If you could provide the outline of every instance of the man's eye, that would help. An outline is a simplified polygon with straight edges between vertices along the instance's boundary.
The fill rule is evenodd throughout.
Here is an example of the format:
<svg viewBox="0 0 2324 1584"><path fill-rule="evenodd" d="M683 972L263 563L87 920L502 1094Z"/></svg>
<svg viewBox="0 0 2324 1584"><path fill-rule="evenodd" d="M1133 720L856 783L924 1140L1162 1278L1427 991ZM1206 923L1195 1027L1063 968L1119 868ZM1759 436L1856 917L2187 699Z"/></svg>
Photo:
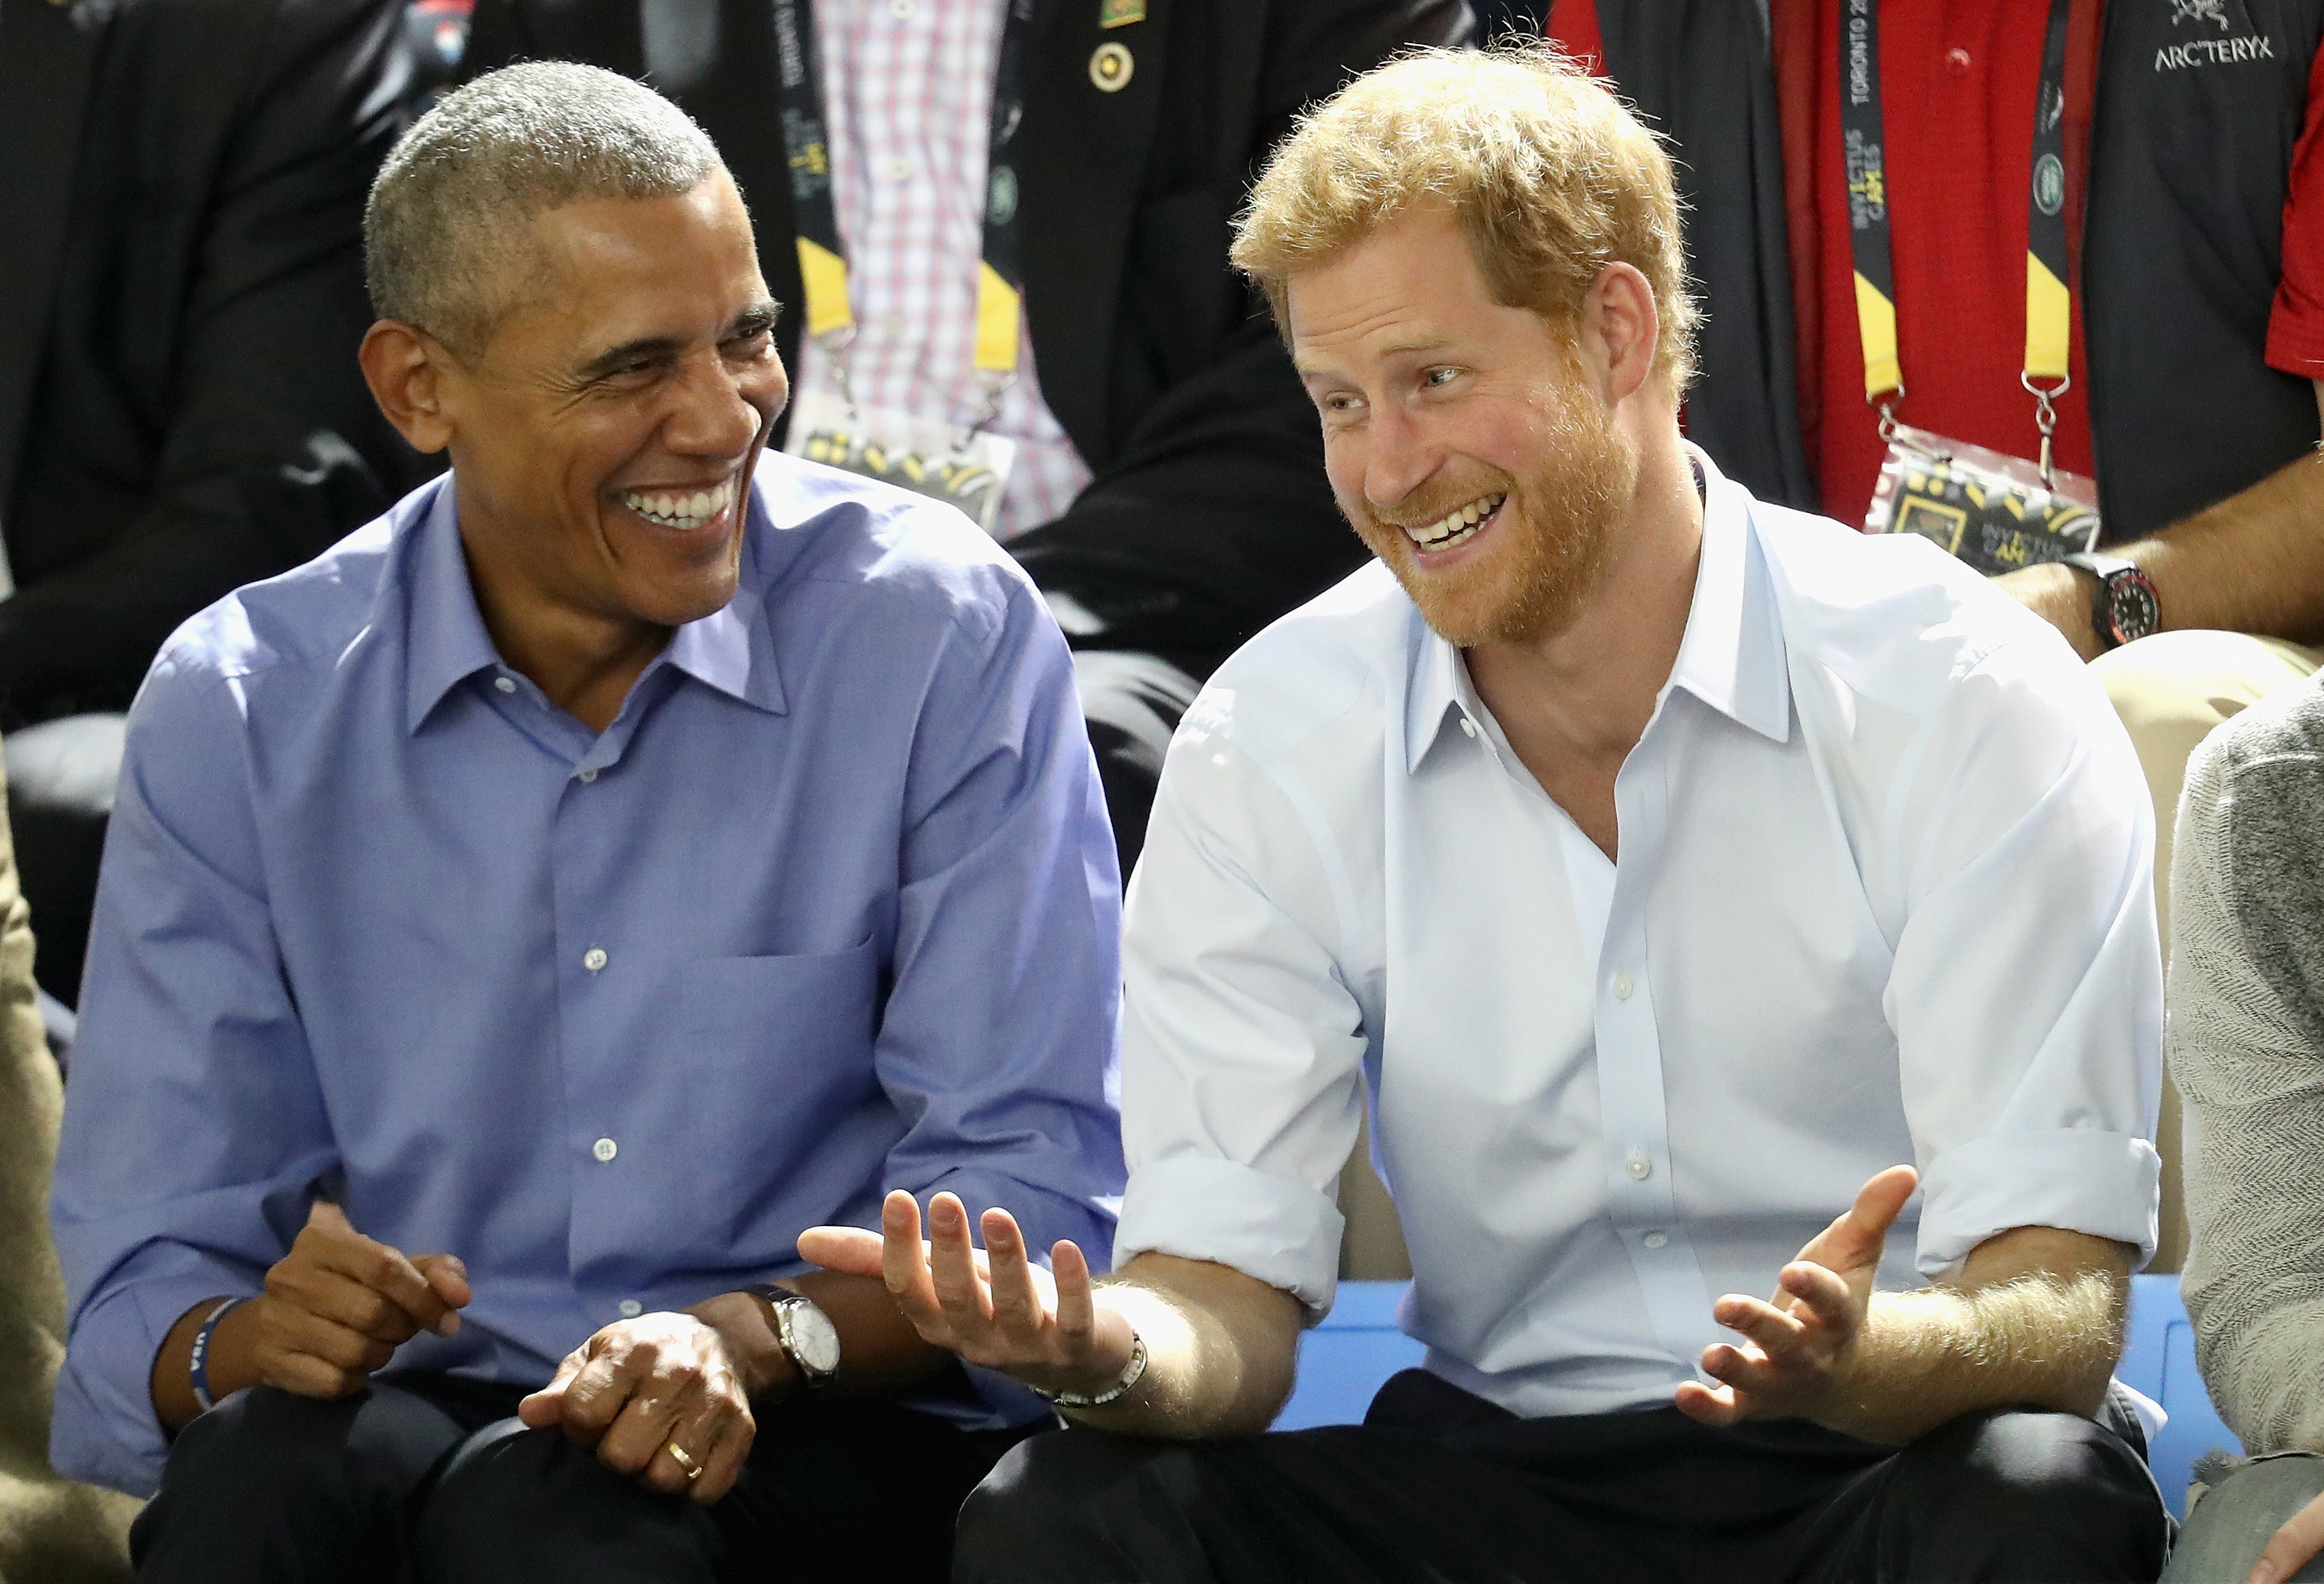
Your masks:
<svg viewBox="0 0 2324 1584"><path fill-rule="evenodd" d="M1424 376L1424 383L1433 389L1448 384L1459 375L1460 370L1451 366L1441 366L1428 370Z"/></svg>

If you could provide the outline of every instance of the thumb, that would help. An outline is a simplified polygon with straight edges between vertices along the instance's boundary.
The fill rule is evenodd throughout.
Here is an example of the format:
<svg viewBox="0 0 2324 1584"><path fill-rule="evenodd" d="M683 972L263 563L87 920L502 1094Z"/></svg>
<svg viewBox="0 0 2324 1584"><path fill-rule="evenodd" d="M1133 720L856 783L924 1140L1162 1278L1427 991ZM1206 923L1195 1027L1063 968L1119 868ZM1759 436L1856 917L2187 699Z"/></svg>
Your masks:
<svg viewBox="0 0 2324 1584"><path fill-rule="evenodd" d="M883 1241L880 1234L858 1228L824 1225L806 1229L797 1241L799 1256L814 1264L835 1271L878 1278L882 1275Z"/></svg>
<svg viewBox="0 0 2324 1584"><path fill-rule="evenodd" d="M411 1263L450 1312L466 1306L474 1298L465 1266L456 1257L446 1253L417 1257ZM450 1335L456 1331L460 1322L456 1313L446 1312L436 1328L441 1335Z"/></svg>
<svg viewBox="0 0 2324 1584"><path fill-rule="evenodd" d="M1912 1166L1897 1165L1877 1174L1861 1187L1851 1208L1803 1249L1798 1258L1844 1275L1877 1263L1884 1250L1887 1233L1917 1185L1917 1174Z"/></svg>
<svg viewBox="0 0 2324 1584"><path fill-rule="evenodd" d="M319 1230L354 1234L355 1230L341 1207L331 1200L318 1198L311 1202L305 1226Z"/></svg>

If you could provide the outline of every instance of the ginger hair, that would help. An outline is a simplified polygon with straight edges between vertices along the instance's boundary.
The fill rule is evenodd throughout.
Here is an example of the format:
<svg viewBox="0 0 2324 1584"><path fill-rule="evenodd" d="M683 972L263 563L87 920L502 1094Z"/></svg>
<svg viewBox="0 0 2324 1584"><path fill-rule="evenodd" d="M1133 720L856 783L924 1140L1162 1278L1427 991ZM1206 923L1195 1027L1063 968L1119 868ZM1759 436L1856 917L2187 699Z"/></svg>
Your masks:
<svg viewBox="0 0 2324 1584"><path fill-rule="evenodd" d="M1689 290L1673 165L1658 137L1573 60L1548 44L1517 41L1480 51L1419 50L1363 75L1305 116L1272 155L1237 224L1231 260L1265 291L1283 336L1290 336L1286 294L1294 276L1328 262L1416 204L1441 202L1454 213L1489 288L1501 305L1530 309L1563 333L1577 327L1587 291L1606 265L1620 261L1639 269L1651 287L1661 328L1655 372L1676 395L1692 377L1699 309Z"/></svg>

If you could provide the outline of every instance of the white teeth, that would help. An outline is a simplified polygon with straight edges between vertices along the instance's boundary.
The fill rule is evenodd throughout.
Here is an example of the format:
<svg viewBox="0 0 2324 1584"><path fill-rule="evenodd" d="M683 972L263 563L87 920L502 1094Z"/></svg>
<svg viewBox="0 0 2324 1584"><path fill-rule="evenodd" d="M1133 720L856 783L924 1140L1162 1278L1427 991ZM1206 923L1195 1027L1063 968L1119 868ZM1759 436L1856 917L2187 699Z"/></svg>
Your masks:
<svg viewBox="0 0 2324 1584"><path fill-rule="evenodd" d="M1471 503L1424 528L1406 530L1407 534L1420 548L1432 551L1452 548L1472 537L1481 522L1498 510L1506 496L1493 495Z"/></svg>
<svg viewBox="0 0 2324 1584"><path fill-rule="evenodd" d="M700 527L722 510L732 493L731 485L722 485L717 488L684 494L624 493L621 499L631 510L663 526L688 529Z"/></svg>

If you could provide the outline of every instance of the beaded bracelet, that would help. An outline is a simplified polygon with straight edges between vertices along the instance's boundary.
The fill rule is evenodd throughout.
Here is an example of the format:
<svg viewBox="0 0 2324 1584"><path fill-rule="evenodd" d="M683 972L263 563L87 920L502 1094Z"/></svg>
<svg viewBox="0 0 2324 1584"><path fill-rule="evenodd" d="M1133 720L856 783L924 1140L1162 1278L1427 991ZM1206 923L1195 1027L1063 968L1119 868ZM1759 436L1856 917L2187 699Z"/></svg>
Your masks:
<svg viewBox="0 0 2324 1584"><path fill-rule="evenodd" d="M1133 1328L1131 1356L1120 1378L1111 1387L1094 1395L1069 1392L1053 1392L1028 1382L1027 1387L1056 1406L1069 1408L1087 1408L1102 1406L1116 1401L1135 1386L1145 1372L1148 1365L1148 1353L1142 1339Z"/></svg>

